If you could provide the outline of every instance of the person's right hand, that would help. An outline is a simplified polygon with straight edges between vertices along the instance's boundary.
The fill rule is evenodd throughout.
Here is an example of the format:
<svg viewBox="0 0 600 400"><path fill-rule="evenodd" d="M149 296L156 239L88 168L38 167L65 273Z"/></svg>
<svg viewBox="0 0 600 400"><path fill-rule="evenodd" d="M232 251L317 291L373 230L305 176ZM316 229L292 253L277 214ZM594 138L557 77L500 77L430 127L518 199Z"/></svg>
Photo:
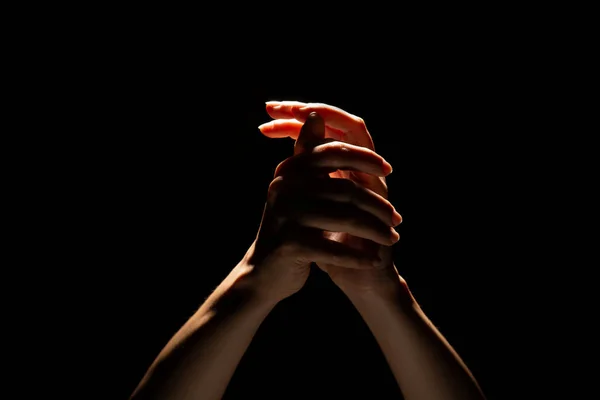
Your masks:
<svg viewBox="0 0 600 400"><path fill-rule="evenodd" d="M284 160L276 169L274 180L270 184L263 216L257 237L242 261L251 271L249 275L253 286L258 295L270 301L277 302L300 290L308 277L311 262L335 265L345 268L370 269L381 264L378 254L370 254L326 238L323 231L343 232L387 246L394 244L398 236L392 227L396 212L389 202L349 180L329 178L329 173L339 170L358 171L381 177L388 175L392 168L380 155L364 147L324 139L325 125L321 117L312 113L303 126L297 143L311 150L295 151L295 155ZM318 138L321 143L315 146L304 142L303 138Z"/></svg>

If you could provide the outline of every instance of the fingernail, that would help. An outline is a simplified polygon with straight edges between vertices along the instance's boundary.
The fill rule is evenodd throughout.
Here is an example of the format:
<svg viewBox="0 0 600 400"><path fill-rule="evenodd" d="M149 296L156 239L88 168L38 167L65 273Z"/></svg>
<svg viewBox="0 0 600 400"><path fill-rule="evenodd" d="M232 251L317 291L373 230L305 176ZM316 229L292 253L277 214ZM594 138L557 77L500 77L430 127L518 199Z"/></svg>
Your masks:
<svg viewBox="0 0 600 400"><path fill-rule="evenodd" d="M402 221L402 216L396 211L395 210L392 219L392 221L394 225L395 226L399 225Z"/></svg>
<svg viewBox="0 0 600 400"><path fill-rule="evenodd" d="M273 100L271 101L266 101L265 104L268 105L275 105L281 103L278 101Z"/></svg>
<svg viewBox="0 0 600 400"><path fill-rule="evenodd" d="M307 122L309 120L313 120L315 121L320 118L320 116L316 111L315 113L314 111L310 113L307 118Z"/></svg>
<svg viewBox="0 0 600 400"><path fill-rule="evenodd" d="M258 129L262 132L264 132L269 125L271 123L264 123L260 125L259 124Z"/></svg>
<svg viewBox="0 0 600 400"><path fill-rule="evenodd" d="M390 238L392 239L393 243L396 243L399 239L400 237L398 233L394 228L389 228L391 229Z"/></svg>

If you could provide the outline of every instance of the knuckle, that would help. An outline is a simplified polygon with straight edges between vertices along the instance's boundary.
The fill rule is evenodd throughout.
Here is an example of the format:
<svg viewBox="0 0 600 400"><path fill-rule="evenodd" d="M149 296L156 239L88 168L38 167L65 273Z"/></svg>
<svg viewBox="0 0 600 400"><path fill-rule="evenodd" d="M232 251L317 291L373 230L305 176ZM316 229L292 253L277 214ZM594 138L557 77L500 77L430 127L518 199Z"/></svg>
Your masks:
<svg viewBox="0 0 600 400"><path fill-rule="evenodd" d="M274 179L273 179L269 185L268 192L269 196L277 195L276 194L280 191L283 184L283 178L282 176L278 176Z"/></svg>
<svg viewBox="0 0 600 400"><path fill-rule="evenodd" d="M366 124L363 118L356 116L355 119L357 125L360 129L365 130L366 130Z"/></svg>
<svg viewBox="0 0 600 400"><path fill-rule="evenodd" d="M274 176L274 177L278 177L282 175L283 171L286 166L287 162L287 160L284 160L279 163L275 169Z"/></svg>
<svg viewBox="0 0 600 400"><path fill-rule="evenodd" d="M274 212L281 215L282 211L281 203L280 199L284 191L285 183L284 178L280 176L272 180L268 187L267 194L267 203Z"/></svg>

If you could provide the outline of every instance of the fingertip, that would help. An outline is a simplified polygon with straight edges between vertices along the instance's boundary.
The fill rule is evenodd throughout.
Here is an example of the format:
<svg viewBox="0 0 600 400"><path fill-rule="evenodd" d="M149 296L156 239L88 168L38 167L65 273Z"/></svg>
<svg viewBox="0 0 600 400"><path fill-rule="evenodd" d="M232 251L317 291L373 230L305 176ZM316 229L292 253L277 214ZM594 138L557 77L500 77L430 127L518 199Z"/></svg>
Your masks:
<svg viewBox="0 0 600 400"><path fill-rule="evenodd" d="M271 113L280 109L281 107L281 103L277 101L269 101L265 102L265 108L268 114L272 116Z"/></svg>
<svg viewBox="0 0 600 400"><path fill-rule="evenodd" d="M313 111L308 114L305 119L306 119L305 123L309 123L315 126L323 126L323 131L325 127L325 126L323 118L316 112Z"/></svg>
<svg viewBox="0 0 600 400"><path fill-rule="evenodd" d="M398 242L400 238L400 236L398 232L393 228L391 228L390 237L392 244L394 244Z"/></svg>
<svg viewBox="0 0 600 400"><path fill-rule="evenodd" d="M269 131L272 127L272 124L268 122L266 123L264 123L258 126L259 131L264 134L265 133Z"/></svg>
<svg viewBox="0 0 600 400"><path fill-rule="evenodd" d="M315 145L315 141L321 140L325 138L325 131L326 129L324 121L317 112L312 112L306 116L304 124L301 131L305 133L303 135L301 132L299 139L305 146L307 142L313 142L311 147Z"/></svg>
<svg viewBox="0 0 600 400"><path fill-rule="evenodd" d="M384 172L386 176L392 173L393 172L393 168L391 165L391 164L384 160L383 163L383 172Z"/></svg>
<svg viewBox="0 0 600 400"><path fill-rule="evenodd" d="M313 111L308 114L307 118L312 120L317 121L321 120L322 122L323 118L315 111Z"/></svg>
<svg viewBox="0 0 600 400"><path fill-rule="evenodd" d="M394 225L395 226L400 225L402 222L402 216L398 212L394 211L394 213L392 217L392 222Z"/></svg>

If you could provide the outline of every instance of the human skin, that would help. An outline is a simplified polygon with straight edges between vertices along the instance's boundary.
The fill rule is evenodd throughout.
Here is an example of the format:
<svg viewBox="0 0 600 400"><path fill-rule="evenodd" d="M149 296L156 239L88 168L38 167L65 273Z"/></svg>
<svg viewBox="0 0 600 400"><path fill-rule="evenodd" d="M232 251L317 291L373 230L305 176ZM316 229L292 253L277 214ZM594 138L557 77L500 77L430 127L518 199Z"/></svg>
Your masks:
<svg viewBox="0 0 600 400"><path fill-rule="evenodd" d="M257 236L244 257L199 309L174 336L160 353L132 395L131 399L220 399L240 360L262 321L278 302L296 293L306 282L312 261L322 268L349 298L373 333L405 398L409 400L485 399L476 380L455 351L422 311L393 262L391 246L398 241L400 235L393 229L402 219L388 200L385 178L391 171L391 165L374 152L373 142L363 120L338 108L323 104L307 104L296 102L269 102L266 110L275 120L258 128L269 137L290 137L296 140L294 155L283 161L276 169L276 175L269 188L262 220Z"/></svg>
<svg viewBox="0 0 600 400"><path fill-rule="evenodd" d="M310 151L299 151L306 135L315 136L323 126L323 121L315 115L304 127L296 154L281 162L270 185L259 231L245 256L195 313L163 348L132 395L130 399L220 399L225 391L233 373L260 324L277 303L299 291L307 280L312 262L358 270L382 266L382 260L375 254L344 246L323 236L322 231L342 231L389 247L398 240L399 236L392 226L400 217L387 200L349 181L338 180L332 184L327 176L330 171L352 170L383 177L391 171L391 166L380 156L368 149L339 142L324 143L311 147Z"/></svg>
<svg viewBox="0 0 600 400"><path fill-rule="evenodd" d="M316 262L318 266L329 274L334 283L345 293L367 324L377 341L406 400L432 400L485 399L475 378L456 352L425 314L410 291L406 282L399 274L393 259L391 247L345 233L332 233L329 238L347 246L368 251L379 256L383 264L377 267L357 270L329 264ZM309 142L314 145L327 140L337 140L375 150L373 141L364 120L336 107L325 104L288 101L278 102L267 102L266 108L273 121L261 125L260 129L263 134L272 138L289 137L297 140L303 124L310 115L317 113L323 118L325 127L319 128L325 135L315 135ZM329 175L334 178L348 179L386 199L388 194L384 177L357 171L336 171ZM310 146L304 146L300 151L310 151Z"/></svg>

